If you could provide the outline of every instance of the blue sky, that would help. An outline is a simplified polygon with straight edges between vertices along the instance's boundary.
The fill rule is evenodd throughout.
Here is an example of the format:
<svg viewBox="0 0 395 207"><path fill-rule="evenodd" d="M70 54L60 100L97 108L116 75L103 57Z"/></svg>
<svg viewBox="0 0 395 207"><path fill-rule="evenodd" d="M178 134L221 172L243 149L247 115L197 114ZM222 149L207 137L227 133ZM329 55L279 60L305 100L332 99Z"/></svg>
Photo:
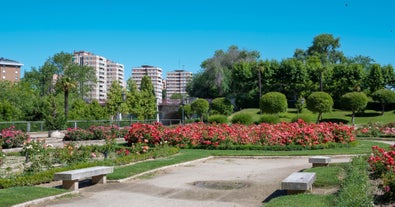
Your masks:
<svg viewBox="0 0 395 207"><path fill-rule="evenodd" d="M1 1L0 48L0 57L16 60L24 64L23 70L29 71L33 67L41 67L46 59L61 51L68 52L83 50L89 51L125 65L125 77L130 78L131 68L145 64L161 67L164 72L182 68L189 71L198 72L202 61L213 56L215 51L221 49L226 50L231 44L243 49L259 51L263 60L268 59L281 60L292 56L295 48L306 49L311 45L314 37L320 34L328 33L340 38L341 50L347 56L363 55L371 57L378 63L395 65L395 0L370 0L270 0L219 1L213 0L146 0L142 1L100 0L37 1L17 0Z"/></svg>

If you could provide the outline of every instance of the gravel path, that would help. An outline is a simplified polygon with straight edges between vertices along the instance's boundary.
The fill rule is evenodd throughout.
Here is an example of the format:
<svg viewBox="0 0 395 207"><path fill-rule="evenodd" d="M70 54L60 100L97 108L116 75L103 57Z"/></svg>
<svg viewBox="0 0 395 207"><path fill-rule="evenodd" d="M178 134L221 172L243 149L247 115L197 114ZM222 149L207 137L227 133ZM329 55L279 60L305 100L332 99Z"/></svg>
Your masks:
<svg viewBox="0 0 395 207"><path fill-rule="evenodd" d="M37 205L38 206L46 206L67 207L78 206L91 207L106 206L119 207L123 206L166 207L201 207L205 206L228 207L256 207L269 200L284 193L283 191L279 190L281 181L293 172L312 167L308 162L308 157L300 157L285 157L225 158L215 158L186 165L169 168L165 170L158 171L152 175L122 183L110 183L103 185L96 185L80 189L80 194L78 197L64 198ZM346 162L350 161L350 156L332 156L332 162ZM326 189L313 189L313 193L325 193Z"/></svg>

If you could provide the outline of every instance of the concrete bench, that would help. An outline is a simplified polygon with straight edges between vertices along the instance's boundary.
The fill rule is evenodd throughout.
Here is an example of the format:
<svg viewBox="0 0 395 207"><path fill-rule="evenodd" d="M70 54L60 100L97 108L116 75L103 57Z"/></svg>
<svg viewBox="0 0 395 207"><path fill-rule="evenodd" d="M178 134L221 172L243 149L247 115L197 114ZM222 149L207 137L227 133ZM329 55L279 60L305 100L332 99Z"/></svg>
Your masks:
<svg viewBox="0 0 395 207"><path fill-rule="evenodd" d="M312 186L316 178L316 174L315 173L303 172L295 172L290 175L285 179L282 181L281 186L282 190L287 190L288 195L289 194L293 194L305 192L309 190L312 190Z"/></svg>
<svg viewBox="0 0 395 207"><path fill-rule="evenodd" d="M312 167L317 167L328 166L328 165L331 161L331 157L323 156L312 156L314 157L309 157L309 163L312 163Z"/></svg>
<svg viewBox="0 0 395 207"><path fill-rule="evenodd" d="M79 184L79 179L92 177L92 183L95 184L100 183L105 184L106 182L106 174L114 172L113 171L113 167L103 166L96 166L98 167L93 167L74 170L55 173L54 178L56 180L62 180L62 182L63 188L71 190L78 190L79 187L78 182Z"/></svg>

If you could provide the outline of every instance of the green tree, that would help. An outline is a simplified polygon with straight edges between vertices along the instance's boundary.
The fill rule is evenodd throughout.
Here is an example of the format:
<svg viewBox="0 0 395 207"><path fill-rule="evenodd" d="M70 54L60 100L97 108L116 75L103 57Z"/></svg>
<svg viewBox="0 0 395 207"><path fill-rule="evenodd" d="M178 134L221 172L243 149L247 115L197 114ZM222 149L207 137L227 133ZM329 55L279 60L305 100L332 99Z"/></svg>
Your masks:
<svg viewBox="0 0 395 207"><path fill-rule="evenodd" d="M384 115L385 110L385 106L390 103L394 103L395 101L395 92L392 91L387 89L380 89L371 94L373 100L381 104L382 109L381 114Z"/></svg>
<svg viewBox="0 0 395 207"><path fill-rule="evenodd" d="M228 98L224 97L219 97L221 98L216 98L212 100L211 105L211 114L220 114L228 116L232 113L233 113L233 109L234 107Z"/></svg>
<svg viewBox="0 0 395 207"><path fill-rule="evenodd" d="M288 107L287 100L285 95L279 92L270 92L263 95L260 100L260 108L262 112L271 114L275 114L283 112L287 112L286 111Z"/></svg>
<svg viewBox="0 0 395 207"><path fill-rule="evenodd" d="M356 112L364 110L366 108L368 101L368 99L364 92L350 92L345 94L341 97L341 103L344 109L353 111L352 112L352 116L351 121L354 125L355 115Z"/></svg>
<svg viewBox="0 0 395 207"><path fill-rule="evenodd" d="M123 96L123 91L121 87L117 81L113 81L115 82L112 82L111 86L107 94L106 109L107 107L108 114L110 114L113 118L114 119L118 120L119 113L122 113L127 112L126 104L124 103Z"/></svg>
<svg viewBox="0 0 395 207"><path fill-rule="evenodd" d="M306 104L307 104L307 108L311 111L315 113L318 113L317 123L321 121L322 119L322 113L330 112L332 109L334 103L332 98L328 93L324 92L314 92L309 96L308 96Z"/></svg>
<svg viewBox="0 0 395 207"><path fill-rule="evenodd" d="M384 80L381 67L379 64L373 64L369 70L369 73L366 81L369 87L371 93L372 93L380 89L383 89L384 87Z"/></svg>
<svg viewBox="0 0 395 207"><path fill-rule="evenodd" d="M322 67L317 68L316 70L319 74L320 79L319 83L320 87L320 91L323 91L324 87L324 73L334 64L342 62L345 60L343 53L337 50L340 46L340 38L334 38L332 34L320 34L314 38L312 45L308 48L306 52L308 56L312 57L316 57L320 60Z"/></svg>
<svg viewBox="0 0 395 207"><path fill-rule="evenodd" d="M197 98L191 105L191 109L199 116L201 121L203 121L203 118L206 113L207 115L207 113L209 109L209 104L207 100L201 98Z"/></svg>
<svg viewBox="0 0 395 207"><path fill-rule="evenodd" d="M347 94L345 93L356 91L360 91L363 81L365 78L365 73L361 65L357 64L352 64L348 65L344 64L339 64L334 66L332 75L331 79L331 83L329 87L328 87L331 95L335 101L339 101L342 95Z"/></svg>
<svg viewBox="0 0 395 207"><path fill-rule="evenodd" d="M143 110L141 104L141 95L137 88L137 86L135 82L131 77L127 82L127 88L128 90L126 96L126 103L128 108L128 112L132 114L132 116L134 116L141 120L144 119Z"/></svg>
<svg viewBox="0 0 395 207"><path fill-rule="evenodd" d="M140 92L140 102L143 116L145 120L150 119L154 119L156 116L158 112L157 111L157 100L155 94L154 88L151 80L148 76L144 75L141 81Z"/></svg>
<svg viewBox="0 0 395 207"><path fill-rule="evenodd" d="M382 73L385 87L386 86L393 86L395 82L395 78L394 69L392 66L393 65L386 65L382 67Z"/></svg>
<svg viewBox="0 0 395 207"><path fill-rule="evenodd" d="M64 95L64 116L67 121L68 116L69 104L69 94L72 89L76 87L76 85L70 77L65 76L60 78L59 78L56 83L56 86L62 90Z"/></svg>
<svg viewBox="0 0 395 207"><path fill-rule="evenodd" d="M301 95L303 91L305 91L308 84L309 78L307 70L304 63L296 58L291 59L286 59L282 61L279 68L276 72L275 78L276 76L277 85L280 86L282 92L292 99L295 100Z"/></svg>
<svg viewBox="0 0 395 207"><path fill-rule="evenodd" d="M44 123L45 125L47 130L59 130L64 129L66 122L66 120L63 113L59 112L61 111L59 105L58 97L55 97L54 95L50 95L46 97L44 108Z"/></svg>
<svg viewBox="0 0 395 207"><path fill-rule="evenodd" d="M188 95L195 97L211 98L222 97L227 96L231 91L231 71L234 64L240 62L255 62L259 57L259 53L256 51L251 51L241 50L236 46L230 46L227 51L217 50L212 58L207 59L202 62L201 66L204 70L193 77L193 78L189 85L188 90Z"/></svg>

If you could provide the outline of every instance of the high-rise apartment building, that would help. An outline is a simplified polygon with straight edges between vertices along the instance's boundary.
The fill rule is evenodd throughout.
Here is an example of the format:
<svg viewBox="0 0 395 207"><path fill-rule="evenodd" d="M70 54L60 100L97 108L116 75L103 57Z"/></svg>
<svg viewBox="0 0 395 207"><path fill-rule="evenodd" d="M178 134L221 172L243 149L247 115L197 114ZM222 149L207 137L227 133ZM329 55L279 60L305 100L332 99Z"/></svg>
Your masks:
<svg viewBox="0 0 395 207"><path fill-rule="evenodd" d="M137 88L140 88L141 84L141 79L142 81L143 76L147 75L151 80L154 88L156 99L157 97L157 103L162 103L162 95L163 85L162 70L161 68L147 65L143 65L140 67L132 68L132 79L136 82Z"/></svg>
<svg viewBox="0 0 395 207"><path fill-rule="evenodd" d="M20 71L22 65L23 67L23 64L13 60L2 58L4 57L0 57L0 80L7 80L12 82L16 82L20 81Z"/></svg>
<svg viewBox="0 0 395 207"><path fill-rule="evenodd" d="M167 73L166 84L166 92L168 100L173 94L180 94L184 97L188 96L187 95L186 88L187 84L192 78L192 72L190 72L183 70L175 70L175 71Z"/></svg>
<svg viewBox="0 0 395 207"><path fill-rule="evenodd" d="M104 57L96 55L92 53L84 51L74 52L74 62L80 65L93 67L96 73L97 83L87 83L92 85L92 90L88 94L87 98L91 100L95 99L102 103L106 101L107 97L107 92L113 81L118 81L121 86L124 87L124 65L111 61Z"/></svg>

